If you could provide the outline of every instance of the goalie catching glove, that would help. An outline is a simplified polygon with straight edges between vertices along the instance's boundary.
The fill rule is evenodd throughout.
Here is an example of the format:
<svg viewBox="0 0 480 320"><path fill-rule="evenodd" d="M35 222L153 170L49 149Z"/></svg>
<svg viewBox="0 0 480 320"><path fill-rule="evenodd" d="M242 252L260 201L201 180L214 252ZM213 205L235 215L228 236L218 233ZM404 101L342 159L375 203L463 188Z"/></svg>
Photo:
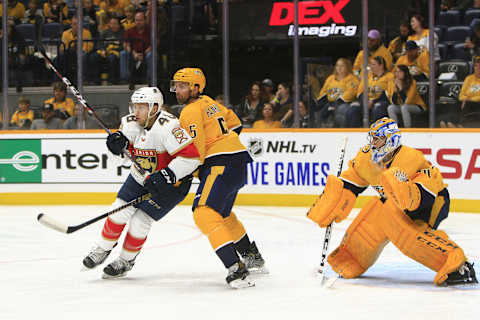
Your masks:
<svg viewBox="0 0 480 320"><path fill-rule="evenodd" d="M407 210L412 211L416 210L419 206L421 201L421 191L415 183L408 178L407 174L397 167L393 167L382 173L381 180L382 186L385 194L388 199L392 199L397 206L399 208L403 211Z"/></svg>
<svg viewBox="0 0 480 320"><path fill-rule="evenodd" d="M317 223L321 227L326 227L334 221L338 223L345 219L353 208L357 196L350 190L344 188L344 182L336 176L330 175L327 178L327 182L323 192L312 207L307 214L307 217Z"/></svg>

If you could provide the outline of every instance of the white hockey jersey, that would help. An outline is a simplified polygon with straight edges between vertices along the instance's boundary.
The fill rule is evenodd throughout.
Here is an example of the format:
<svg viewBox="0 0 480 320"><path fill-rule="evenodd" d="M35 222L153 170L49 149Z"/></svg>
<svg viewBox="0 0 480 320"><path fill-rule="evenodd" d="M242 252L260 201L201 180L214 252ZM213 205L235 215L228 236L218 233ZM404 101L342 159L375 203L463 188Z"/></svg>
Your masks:
<svg viewBox="0 0 480 320"><path fill-rule="evenodd" d="M152 127L148 130L138 125L133 114L122 117L120 131L130 140L128 150L137 164L146 172L144 177L135 166L131 165L131 174L138 183L143 185L146 176L162 169L168 166L176 175L177 181L186 176L194 172L200 163L200 159L199 154L193 143L192 139L188 133L180 127L179 121L174 115L162 110L158 116Z"/></svg>

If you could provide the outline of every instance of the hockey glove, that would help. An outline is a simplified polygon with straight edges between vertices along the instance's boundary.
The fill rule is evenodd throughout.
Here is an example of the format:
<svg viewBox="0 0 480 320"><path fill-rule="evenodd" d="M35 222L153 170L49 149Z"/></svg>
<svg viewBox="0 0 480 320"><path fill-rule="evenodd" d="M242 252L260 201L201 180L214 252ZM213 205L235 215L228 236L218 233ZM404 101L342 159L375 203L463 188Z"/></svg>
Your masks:
<svg viewBox="0 0 480 320"><path fill-rule="evenodd" d="M117 156L121 154L123 150L127 147L129 142L127 138L121 131L117 131L117 132L111 134L107 137L107 141L106 143L108 148L113 154L117 155Z"/></svg>
<svg viewBox="0 0 480 320"><path fill-rule="evenodd" d="M170 168L166 167L157 172L150 175L146 178L144 186L154 197L159 198L168 194L173 189L176 182L176 177L174 172Z"/></svg>
<svg viewBox="0 0 480 320"><path fill-rule="evenodd" d="M419 207L421 199L421 193L417 185L408 178L407 174L397 167L393 167L382 173L381 181L384 192L388 199L392 199L397 206L402 210L414 211Z"/></svg>

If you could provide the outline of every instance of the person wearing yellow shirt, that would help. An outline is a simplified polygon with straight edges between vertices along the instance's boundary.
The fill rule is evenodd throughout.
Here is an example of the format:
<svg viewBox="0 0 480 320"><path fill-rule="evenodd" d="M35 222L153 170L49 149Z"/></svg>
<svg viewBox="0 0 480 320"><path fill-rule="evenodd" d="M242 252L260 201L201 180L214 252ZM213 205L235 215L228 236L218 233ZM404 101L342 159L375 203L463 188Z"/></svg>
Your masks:
<svg viewBox="0 0 480 320"><path fill-rule="evenodd" d="M78 20L76 15L72 16L72 21L71 28L63 32L62 37L62 42L67 50L74 48L77 44L71 44L73 40L77 40L78 30ZM84 28L83 27L82 34L82 39L84 40L82 48L84 52L91 52L93 49L93 42L91 41L92 37L90 31Z"/></svg>
<svg viewBox="0 0 480 320"><path fill-rule="evenodd" d="M346 112L349 108L349 104L355 100L359 82L358 78L352 74L352 65L349 59L341 58L336 61L334 73L327 78L316 100L317 111L316 114L317 121L320 127L328 127L337 126L341 127L345 126L345 116ZM332 121L328 120L331 115L334 116Z"/></svg>
<svg viewBox="0 0 480 320"><path fill-rule="evenodd" d="M419 47L415 41L409 40L406 44L406 55L401 56L397 61L396 65L405 65L409 68L409 72L416 81L428 81L430 69L429 66L429 53L425 50L421 51Z"/></svg>
<svg viewBox="0 0 480 320"><path fill-rule="evenodd" d="M408 22L406 21L405 21L400 24L399 29L399 36L390 41L388 48L388 49L392 55L394 61L395 61L405 54L406 52L405 46L410 32L410 27Z"/></svg>
<svg viewBox="0 0 480 320"><path fill-rule="evenodd" d="M43 8L43 12L47 23L62 23L63 25L67 25L71 23L71 21L68 17L68 8L63 0L50 0L45 2Z"/></svg>
<svg viewBox="0 0 480 320"><path fill-rule="evenodd" d="M371 115L370 120L375 121L387 115L388 100L386 94L387 87L390 80L393 79L393 74L386 69L386 63L383 57L379 56L375 56L371 61L369 65L370 69L368 76L368 109ZM358 101L352 103L346 113L346 127L361 127L362 123L363 105L362 106L363 98L364 83L362 79L357 91L357 97Z"/></svg>
<svg viewBox="0 0 480 320"><path fill-rule="evenodd" d="M262 110L263 120L258 120L253 123L253 129L266 129L281 128L282 126L280 121L274 120L273 115L273 107L271 103L267 102L264 105Z"/></svg>
<svg viewBox="0 0 480 320"><path fill-rule="evenodd" d="M377 56L381 56L385 60L386 64L386 70L391 72L392 68L393 59L389 50L382 44L381 35L379 31L375 29L373 29L368 32L368 43L369 63L373 58ZM363 50L360 50L355 60L353 68L353 72L356 76L360 76L362 72L363 68Z"/></svg>
<svg viewBox="0 0 480 320"><path fill-rule="evenodd" d="M34 118L34 114L32 110L29 109L30 105L30 101L29 99L24 97L20 97L18 100L18 110L12 115L10 123L13 126L17 127L21 129L29 129L32 123Z"/></svg>
<svg viewBox="0 0 480 320"><path fill-rule="evenodd" d="M474 57L474 73L466 77L462 86L461 91L459 95L459 100L462 102L461 107L461 122L465 122L469 120L476 120L480 119L480 56Z"/></svg>
<svg viewBox="0 0 480 320"><path fill-rule="evenodd" d="M15 23L21 23L21 22L24 18L26 9L25 8L24 4L16 0L9 0L8 3L8 8L7 13L8 11L8 17L13 17L15 21ZM0 18L3 14L3 6L0 1Z"/></svg>
<svg viewBox="0 0 480 320"><path fill-rule="evenodd" d="M54 97L49 99L45 100L44 105L52 104L57 114L61 119L65 119L71 116L73 116L74 112L74 103L72 99L66 97L66 89L67 89L65 84L61 82L55 82L53 86L53 91Z"/></svg>
<svg viewBox="0 0 480 320"><path fill-rule="evenodd" d="M103 0L105 1L101 1L99 6L101 11L102 10L103 10L108 13L112 14L116 14L120 16L123 16L125 7L127 6L129 1L121 0Z"/></svg>
<svg viewBox="0 0 480 320"><path fill-rule="evenodd" d="M426 28L427 24L424 18L420 14L416 14L410 19L410 24L413 31L413 34L409 36L407 40L412 40L416 42L419 47L423 50L432 51L429 47L429 35L430 31ZM440 52L438 46L438 37L436 33L434 33L434 47L433 52L435 61L440 60Z"/></svg>
<svg viewBox="0 0 480 320"><path fill-rule="evenodd" d="M135 15L136 9L134 5L130 4L125 7L125 18L121 20L121 24L122 24L124 30L126 31L134 27L135 27Z"/></svg>
<svg viewBox="0 0 480 320"><path fill-rule="evenodd" d="M399 124L399 116L402 116L404 127L408 128L412 128L412 115L418 115L425 112L427 107L418 92L415 81L409 71L409 68L405 65L398 65L395 70L394 73L395 78L388 83L387 94L390 104L388 108L388 116Z"/></svg>

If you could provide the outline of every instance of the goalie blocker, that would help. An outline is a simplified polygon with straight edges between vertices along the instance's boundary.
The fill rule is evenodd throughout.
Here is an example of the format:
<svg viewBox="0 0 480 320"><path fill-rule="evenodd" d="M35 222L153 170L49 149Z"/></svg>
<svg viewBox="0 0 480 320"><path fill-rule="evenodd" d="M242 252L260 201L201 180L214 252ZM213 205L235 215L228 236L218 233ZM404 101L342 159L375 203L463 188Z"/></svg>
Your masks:
<svg viewBox="0 0 480 320"><path fill-rule="evenodd" d="M396 123L388 118L383 118L371 125L369 133L369 144L360 150L354 159L349 162L349 168L342 173L340 178L330 175L323 193L306 216L323 228L333 221L339 222L345 219L353 207L356 197L370 185L379 192L379 196L372 199L364 206L347 230L341 244L329 255L328 261L333 270L345 278L354 278L359 276L375 263L386 244L391 241L402 253L436 272L434 279L435 285L450 284L477 283L473 265L468 263L464 253L458 244L451 240L445 232L437 229L441 221L448 217L450 203L449 194L440 172L427 161L421 151L400 144L400 132Z"/></svg>

